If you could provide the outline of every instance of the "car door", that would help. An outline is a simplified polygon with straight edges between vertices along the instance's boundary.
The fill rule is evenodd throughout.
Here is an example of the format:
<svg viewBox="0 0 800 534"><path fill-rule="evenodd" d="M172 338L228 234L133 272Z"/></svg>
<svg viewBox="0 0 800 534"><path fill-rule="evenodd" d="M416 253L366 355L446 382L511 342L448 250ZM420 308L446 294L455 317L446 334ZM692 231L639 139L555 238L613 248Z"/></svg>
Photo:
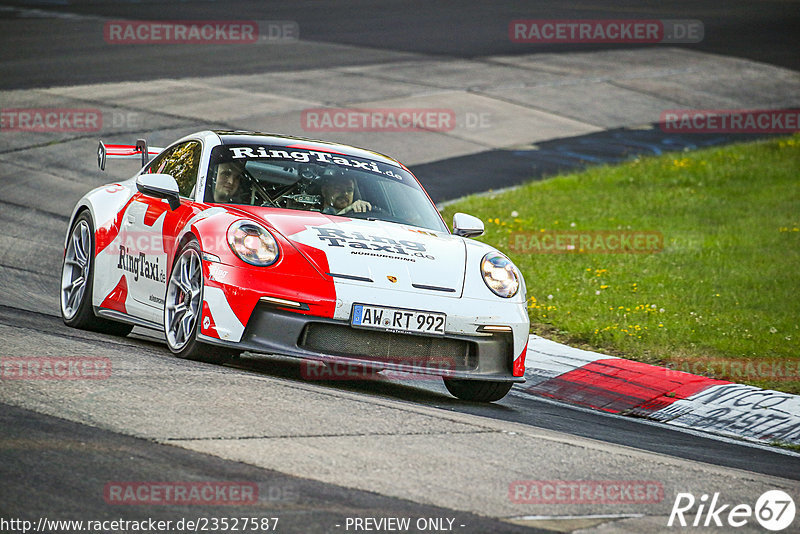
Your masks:
<svg viewBox="0 0 800 534"><path fill-rule="evenodd" d="M197 181L202 149L201 142L192 140L172 147L160 155L150 163L144 172L171 174L178 184L181 198L181 206L174 210L170 209L168 200L155 198L137 192L125 214L123 221L127 234L125 242L129 245L119 261L130 264L129 291L133 307L129 312L150 321L160 324L163 319L163 308L168 276L168 258L174 254L175 235L198 210L191 198Z"/></svg>

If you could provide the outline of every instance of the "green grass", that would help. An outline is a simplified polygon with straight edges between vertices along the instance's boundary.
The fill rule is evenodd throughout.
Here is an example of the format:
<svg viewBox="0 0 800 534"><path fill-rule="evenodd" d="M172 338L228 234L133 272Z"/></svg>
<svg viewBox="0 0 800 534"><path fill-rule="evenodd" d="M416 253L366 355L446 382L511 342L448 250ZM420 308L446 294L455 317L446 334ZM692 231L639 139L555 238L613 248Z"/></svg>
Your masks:
<svg viewBox="0 0 800 534"><path fill-rule="evenodd" d="M795 452L800 452L800 445L793 444L782 442L772 442L771 445L783 448L794 451Z"/></svg>
<svg viewBox="0 0 800 534"><path fill-rule="evenodd" d="M800 134L787 138L637 159L617 166L605 166L531 183L510 191L470 196L446 207L442 212L448 222L458 210L482 218L487 230L479 239L507 252L526 277L532 332L558 341L627 358L800 394ZM545 254L512 250L512 233L525 232L525 237L555 230L582 232L620 230L661 232L664 247L660 252L603 254L580 252Z"/></svg>

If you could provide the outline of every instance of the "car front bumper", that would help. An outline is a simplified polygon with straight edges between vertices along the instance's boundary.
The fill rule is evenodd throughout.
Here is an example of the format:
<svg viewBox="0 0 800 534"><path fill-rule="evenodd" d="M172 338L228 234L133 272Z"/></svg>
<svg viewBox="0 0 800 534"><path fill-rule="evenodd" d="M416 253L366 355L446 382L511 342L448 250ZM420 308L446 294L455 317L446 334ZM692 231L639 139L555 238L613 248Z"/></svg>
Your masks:
<svg viewBox="0 0 800 534"><path fill-rule="evenodd" d="M265 303L259 303L254 310L239 342L232 342L201 335L197 339L207 343L255 352L290 356L332 364L354 365L371 370L387 370L416 375L436 375L452 378L511 382L525 382L524 377L512 375L515 360L513 332L496 332L471 335L449 333L444 336L432 336L398 333L352 327L347 321L302 314L284 310Z"/></svg>

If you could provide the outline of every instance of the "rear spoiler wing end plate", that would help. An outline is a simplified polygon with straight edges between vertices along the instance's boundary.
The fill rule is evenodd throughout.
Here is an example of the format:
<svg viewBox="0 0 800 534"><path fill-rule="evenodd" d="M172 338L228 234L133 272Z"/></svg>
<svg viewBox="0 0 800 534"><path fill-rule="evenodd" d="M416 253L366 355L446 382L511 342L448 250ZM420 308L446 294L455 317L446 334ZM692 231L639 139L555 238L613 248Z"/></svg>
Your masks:
<svg viewBox="0 0 800 534"><path fill-rule="evenodd" d="M107 158L140 159L143 167L150 161L151 157L158 154L165 149L157 147L148 147L145 139L138 139L135 145L106 145L100 140L97 151L98 165L101 170L105 170L105 167Z"/></svg>

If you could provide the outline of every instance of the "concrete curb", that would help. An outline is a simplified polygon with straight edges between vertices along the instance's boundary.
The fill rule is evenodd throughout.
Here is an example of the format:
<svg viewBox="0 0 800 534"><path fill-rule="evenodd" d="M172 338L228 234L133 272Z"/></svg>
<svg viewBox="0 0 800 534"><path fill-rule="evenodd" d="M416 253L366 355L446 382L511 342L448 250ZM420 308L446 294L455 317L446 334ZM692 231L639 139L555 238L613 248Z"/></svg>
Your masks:
<svg viewBox="0 0 800 534"><path fill-rule="evenodd" d="M530 335L526 360L526 377L528 381L520 391L615 414L635 416L696 430L766 443L800 444L800 396L710 378L574 348L548 340L536 335Z"/></svg>

